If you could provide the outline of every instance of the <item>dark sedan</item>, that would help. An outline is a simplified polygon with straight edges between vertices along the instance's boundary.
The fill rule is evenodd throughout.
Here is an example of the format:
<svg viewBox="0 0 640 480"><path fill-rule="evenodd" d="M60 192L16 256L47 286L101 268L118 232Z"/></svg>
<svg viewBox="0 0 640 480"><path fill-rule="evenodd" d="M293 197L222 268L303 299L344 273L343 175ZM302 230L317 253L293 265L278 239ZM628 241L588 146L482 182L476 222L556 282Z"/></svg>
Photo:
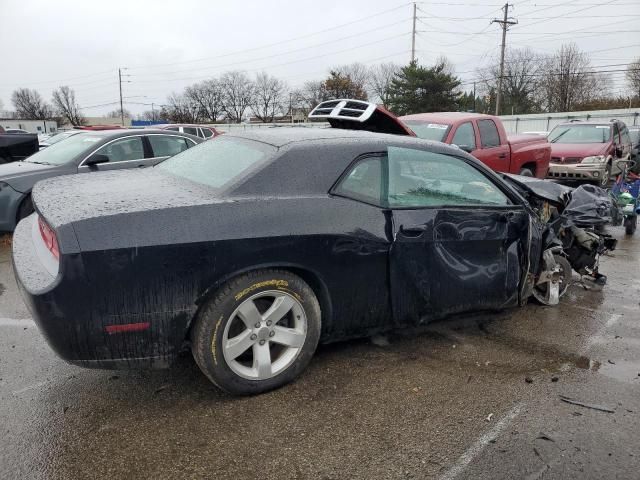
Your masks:
<svg viewBox="0 0 640 480"><path fill-rule="evenodd" d="M117 172L52 179L39 183L32 194L37 213L19 223L13 242L13 258L17 279L27 303L51 347L63 358L77 365L102 368L161 367L169 365L182 348L189 345L201 370L219 387L234 394L253 394L275 388L293 380L307 366L319 342L330 342L413 325L465 311L502 309L524 303L539 270L542 227L524 199L511 186L471 156L454 147L409 137L346 130L273 128L269 130L225 135L186 151L145 172Z"/></svg>
<svg viewBox="0 0 640 480"><path fill-rule="evenodd" d="M186 134L155 130L122 130L88 131L70 136L32 155L23 161L0 165L0 231L13 231L18 221L33 212L31 192L36 182L47 178L78 173L83 173L152 166L165 159L201 142L200 138Z"/></svg>

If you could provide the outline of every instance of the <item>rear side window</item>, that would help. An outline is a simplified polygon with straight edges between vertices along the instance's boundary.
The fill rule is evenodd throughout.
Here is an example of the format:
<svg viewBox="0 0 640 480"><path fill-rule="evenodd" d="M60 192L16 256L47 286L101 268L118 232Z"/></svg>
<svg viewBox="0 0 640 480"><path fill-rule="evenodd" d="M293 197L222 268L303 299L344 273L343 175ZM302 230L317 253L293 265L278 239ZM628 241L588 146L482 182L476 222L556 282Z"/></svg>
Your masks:
<svg viewBox="0 0 640 480"><path fill-rule="evenodd" d="M200 136L198 133L198 129L193 127L183 127L183 129L184 133L185 133L196 136Z"/></svg>
<svg viewBox="0 0 640 480"><path fill-rule="evenodd" d="M166 135L151 135L148 136L153 152L153 157L162 157L175 155L187 149L194 144L182 137Z"/></svg>
<svg viewBox="0 0 640 480"><path fill-rule="evenodd" d="M475 133L471 122L467 122L460 125L456 131L453 138L451 143L458 146L463 147L468 147L472 150L476 149Z"/></svg>
<svg viewBox="0 0 640 480"><path fill-rule="evenodd" d="M500 139L499 135L498 130L493 120L486 119L484 120L480 120L477 122L480 135L481 142L483 148L489 148L496 147L500 145Z"/></svg>
<svg viewBox="0 0 640 480"><path fill-rule="evenodd" d="M336 194L369 203L377 205L381 204L383 175L382 177L382 159L379 157L370 157L357 163L340 183L334 191Z"/></svg>
<svg viewBox="0 0 640 480"><path fill-rule="evenodd" d="M206 138L210 138L212 135L213 137L213 132L209 129L207 128L203 128L201 129L202 131L205 139Z"/></svg>
<svg viewBox="0 0 640 480"><path fill-rule="evenodd" d="M204 142L164 161L156 167L173 175L215 188L222 188L248 177L268 160L277 151L275 147L262 143L233 137L222 136L211 141Z"/></svg>

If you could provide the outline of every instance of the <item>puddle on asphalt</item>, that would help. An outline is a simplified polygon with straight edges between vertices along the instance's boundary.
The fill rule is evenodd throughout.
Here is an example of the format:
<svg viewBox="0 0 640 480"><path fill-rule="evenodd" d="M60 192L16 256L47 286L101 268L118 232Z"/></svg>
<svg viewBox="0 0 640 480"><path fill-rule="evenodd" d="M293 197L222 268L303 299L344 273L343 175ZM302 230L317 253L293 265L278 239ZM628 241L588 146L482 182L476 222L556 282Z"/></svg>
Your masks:
<svg viewBox="0 0 640 480"><path fill-rule="evenodd" d="M627 361L621 360L616 360L615 363L605 362L601 365L599 372L613 379L635 384L640 385L640 362Z"/></svg>

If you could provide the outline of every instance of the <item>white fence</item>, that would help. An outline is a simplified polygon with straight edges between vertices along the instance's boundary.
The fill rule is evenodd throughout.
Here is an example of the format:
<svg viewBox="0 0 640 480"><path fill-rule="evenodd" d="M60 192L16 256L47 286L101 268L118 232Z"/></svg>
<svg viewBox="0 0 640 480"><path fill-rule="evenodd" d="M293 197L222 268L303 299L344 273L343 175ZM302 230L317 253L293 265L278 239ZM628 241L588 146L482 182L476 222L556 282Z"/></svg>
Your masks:
<svg viewBox="0 0 640 480"><path fill-rule="evenodd" d="M549 131L557 125L574 119L583 120L607 122L614 118L622 121L628 126L640 124L640 109L620 109L589 111L575 112L563 112L539 114L517 115L508 115L500 117L508 133L520 133L534 131Z"/></svg>
<svg viewBox="0 0 640 480"><path fill-rule="evenodd" d="M515 115L500 116L508 133L518 133L536 131L549 131L558 124L575 119L607 122L613 118L619 119L629 125L640 125L640 109L620 109L574 112L562 112L539 114ZM226 132L260 128L281 127L289 127L293 126L307 128L327 127L329 123L321 122L305 122L303 123L262 123L220 124L215 127Z"/></svg>

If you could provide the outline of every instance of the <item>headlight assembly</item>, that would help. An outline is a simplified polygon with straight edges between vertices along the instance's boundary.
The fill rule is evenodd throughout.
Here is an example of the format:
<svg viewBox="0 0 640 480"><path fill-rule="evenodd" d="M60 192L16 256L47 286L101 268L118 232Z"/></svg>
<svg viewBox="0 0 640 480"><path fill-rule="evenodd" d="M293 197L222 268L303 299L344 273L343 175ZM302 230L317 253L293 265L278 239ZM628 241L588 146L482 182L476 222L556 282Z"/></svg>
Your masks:
<svg viewBox="0 0 640 480"><path fill-rule="evenodd" d="M603 155L598 155L596 156L589 156L584 158L581 162L581 163L586 164L600 164L605 162L607 158Z"/></svg>

